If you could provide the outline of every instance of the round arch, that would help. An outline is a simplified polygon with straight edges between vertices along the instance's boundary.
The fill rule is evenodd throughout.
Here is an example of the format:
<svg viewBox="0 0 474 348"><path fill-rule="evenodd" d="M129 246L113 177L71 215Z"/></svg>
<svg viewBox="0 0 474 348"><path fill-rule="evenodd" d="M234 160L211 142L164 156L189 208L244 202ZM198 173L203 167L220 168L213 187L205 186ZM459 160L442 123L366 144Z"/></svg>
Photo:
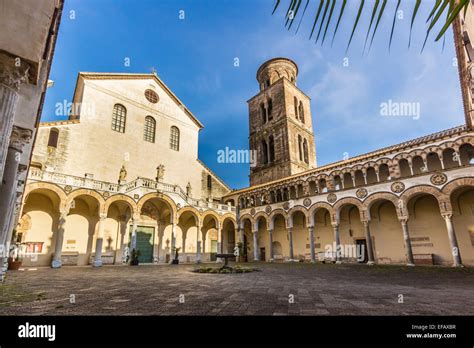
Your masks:
<svg viewBox="0 0 474 348"><path fill-rule="evenodd" d="M178 223L180 219L183 214L187 212L190 212L193 217L195 218L196 226L198 226L202 221L200 212L195 208L190 206L186 206L178 210L177 215L176 214Z"/></svg>
<svg viewBox="0 0 474 348"><path fill-rule="evenodd" d="M66 206L67 200L67 196L65 192L58 186L54 184L38 182L34 183L33 183L26 185L25 189L24 200L25 203L27 199L29 194L35 191L42 189L51 191L56 194L59 200L60 210L64 209L67 205Z"/></svg>
<svg viewBox="0 0 474 348"><path fill-rule="evenodd" d="M170 208L171 214L171 218L172 222L176 221L177 212L177 208L175 203L171 198L164 194L160 193L149 193L140 198L140 199L137 204L137 213L140 213L142 209L144 204L149 200L155 198L163 202Z"/></svg>
<svg viewBox="0 0 474 348"><path fill-rule="evenodd" d="M126 203L129 207L131 209L132 215L132 216L138 213L137 208L136 202L130 197L126 195L121 194L117 194L108 198L105 202L104 208L104 212L107 213L111 205L115 202L121 201Z"/></svg>
<svg viewBox="0 0 474 348"><path fill-rule="evenodd" d="M73 191L67 196L67 205L65 206L70 206L70 205L74 200L76 198L83 195L93 197L98 202L99 206L99 213L103 214L107 212L104 210L105 204L105 200L102 195L101 195L97 192L93 190L87 189L78 189Z"/></svg>

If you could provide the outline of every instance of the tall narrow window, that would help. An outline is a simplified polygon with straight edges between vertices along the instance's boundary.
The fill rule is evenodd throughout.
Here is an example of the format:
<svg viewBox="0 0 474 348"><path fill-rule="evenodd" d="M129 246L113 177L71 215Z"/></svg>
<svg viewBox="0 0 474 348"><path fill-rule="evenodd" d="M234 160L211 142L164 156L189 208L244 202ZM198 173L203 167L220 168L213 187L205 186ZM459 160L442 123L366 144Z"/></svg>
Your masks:
<svg viewBox="0 0 474 348"><path fill-rule="evenodd" d="M211 175L207 175L207 188L208 190L212 190L212 179Z"/></svg>
<svg viewBox="0 0 474 348"><path fill-rule="evenodd" d="M261 102L260 106L260 110L263 123L266 123L267 121L266 114L266 110L263 102L262 104Z"/></svg>
<svg viewBox="0 0 474 348"><path fill-rule="evenodd" d="M48 143L48 147L53 148L57 148L59 136L59 130L56 128L51 128L49 134Z"/></svg>
<svg viewBox="0 0 474 348"><path fill-rule="evenodd" d="M263 139L262 141L261 149L262 153L262 162L263 164L267 164L268 162L268 149L267 144Z"/></svg>
<svg viewBox="0 0 474 348"><path fill-rule="evenodd" d="M144 140L148 142L154 143L155 141L155 136L156 122L154 118L150 116L146 116L145 120L144 133Z"/></svg>
<svg viewBox="0 0 474 348"><path fill-rule="evenodd" d="M299 117L301 121L302 122L304 123L305 122L304 115L304 111L303 104L300 100L299 105Z"/></svg>
<svg viewBox="0 0 474 348"><path fill-rule="evenodd" d="M305 163L309 164L309 160L308 145L307 139L305 137L303 144L304 161Z"/></svg>
<svg viewBox="0 0 474 348"><path fill-rule="evenodd" d="M113 111L112 124L112 130L122 133L126 132L125 131L126 119L126 109L123 105L119 104L115 104L114 107Z"/></svg>
<svg viewBox="0 0 474 348"><path fill-rule="evenodd" d="M272 110L272 99L269 99L268 102L268 121L272 120L273 119Z"/></svg>
<svg viewBox="0 0 474 348"><path fill-rule="evenodd" d="M275 158L274 144L274 140L273 136L270 136L269 139L269 161L270 163L274 162Z"/></svg>
<svg viewBox="0 0 474 348"><path fill-rule="evenodd" d="M299 158L301 162L303 160L302 147L302 139L301 135L298 135L298 142Z"/></svg>
<svg viewBox="0 0 474 348"><path fill-rule="evenodd" d="M294 97L294 104L295 118L299 119L298 118L298 102L296 97Z"/></svg>
<svg viewBox="0 0 474 348"><path fill-rule="evenodd" d="M179 129L175 126L173 126L171 127L170 140L170 147L172 150L179 151L180 139L180 133Z"/></svg>

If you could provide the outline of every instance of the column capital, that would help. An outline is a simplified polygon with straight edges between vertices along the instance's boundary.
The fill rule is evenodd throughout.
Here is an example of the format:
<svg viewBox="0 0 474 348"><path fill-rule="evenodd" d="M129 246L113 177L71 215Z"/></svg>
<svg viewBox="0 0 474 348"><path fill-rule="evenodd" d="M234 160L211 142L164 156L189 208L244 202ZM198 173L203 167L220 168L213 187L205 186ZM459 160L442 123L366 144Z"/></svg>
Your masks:
<svg viewBox="0 0 474 348"><path fill-rule="evenodd" d="M104 221L107 217L107 213L100 213L99 215L99 219L100 221Z"/></svg>
<svg viewBox="0 0 474 348"><path fill-rule="evenodd" d="M258 230L253 230L251 231L253 235L254 234L258 233Z"/></svg>
<svg viewBox="0 0 474 348"><path fill-rule="evenodd" d="M32 135L32 130L19 127L14 125L12 129L10 140L9 147L21 153L23 150L24 145L25 145L30 142Z"/></svg>
<svg viewBox="0 0 474 348"><path fill-rule="evenodd" d="M309 228L307 229L314 230L314 225L310 225L306 227Z"/></svg>
<svg viewBox="0 0 474 348"><path fill-rule="evenodd" d="M453 216L453 213L451 212L445 212L440 215L444 218L443 219L447 220L451 220Z"/></svg>
<svg viewBox="0 0 474 348"><path fill-rule="evenodd" d="M339 223L337 222L331 222L332 227L334 228L338 228L339 227Z"/></svg>
<svg viewBox="0 0 474 348"><path fill-rule="evenodd" d="M370 220L366 219L368 220L361 220L361 222L364 226L365 227L369 226Z"/></svg>
<svg viewBox="0 0 474 348"><path fill-rule="evenodd" d="M16 67L17 59L11 57L7 57L4 55L0 55L0 84L17 92L19 91L20 85L24 83L28 83L29 72L30 68L29 64L22 60L20 60L20 66Z"/></svg>
<svg viewBox="0 0 474 348"><path fill-rule="evenodd" d="M407 216L398 216L398 219L400 223L405 224L408 222L409 217Z"/></svg>

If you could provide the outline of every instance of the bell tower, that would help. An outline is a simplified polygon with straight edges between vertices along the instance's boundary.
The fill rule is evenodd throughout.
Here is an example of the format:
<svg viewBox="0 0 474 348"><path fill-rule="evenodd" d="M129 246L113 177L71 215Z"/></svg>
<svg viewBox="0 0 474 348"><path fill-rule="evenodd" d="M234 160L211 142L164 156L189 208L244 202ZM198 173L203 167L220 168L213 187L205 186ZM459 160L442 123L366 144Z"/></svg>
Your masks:
<svg viewBox="0 0 474 348"><path fill-rule="evenodd" d="M298 67L292 60L285 58L274 58L262 64L256 73L260 88L260 92L248 101L249 109L249 141L250 149L256 151L256 161L251 165L250 186L261 184L293 175L316 167L316 154L310 106L310 98L301 91L296 85Z"/></svg>

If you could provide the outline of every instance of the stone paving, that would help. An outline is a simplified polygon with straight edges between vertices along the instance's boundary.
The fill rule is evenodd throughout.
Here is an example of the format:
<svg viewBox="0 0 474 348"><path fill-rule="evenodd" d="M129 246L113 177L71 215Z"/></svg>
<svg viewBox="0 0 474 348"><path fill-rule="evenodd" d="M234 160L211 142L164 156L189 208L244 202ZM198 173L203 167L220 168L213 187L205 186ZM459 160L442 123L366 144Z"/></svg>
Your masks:
<svg viewBox="0 0 474 348"><path fill-rule="evenodd" d="M331 264L276 264L258 263L245 265L260 268L259 272L236 274L202 274L190 272L196 265L141 265L137 267L123 266L107 266L97 269L90 267L64 267L60 269L40 268L22 271L10 272L4 284L0 286L0 315L236 315L474 315L474 268L459 269L435 267L371 266L352 264L335 265ZM399 295L403 295L403 303L399 303ZM76 299L72 304L70 298Z"/></svg>

